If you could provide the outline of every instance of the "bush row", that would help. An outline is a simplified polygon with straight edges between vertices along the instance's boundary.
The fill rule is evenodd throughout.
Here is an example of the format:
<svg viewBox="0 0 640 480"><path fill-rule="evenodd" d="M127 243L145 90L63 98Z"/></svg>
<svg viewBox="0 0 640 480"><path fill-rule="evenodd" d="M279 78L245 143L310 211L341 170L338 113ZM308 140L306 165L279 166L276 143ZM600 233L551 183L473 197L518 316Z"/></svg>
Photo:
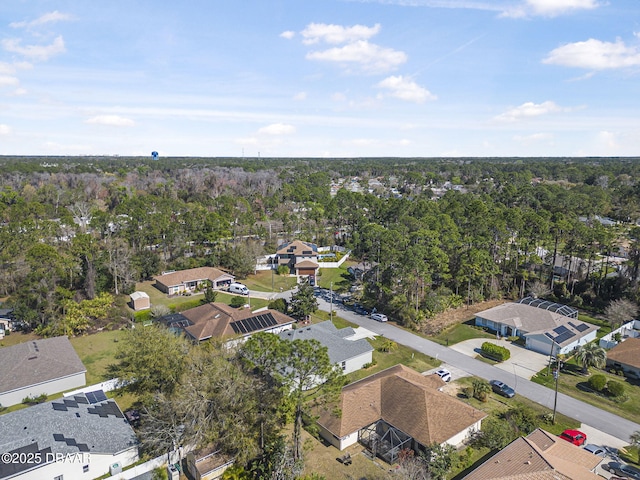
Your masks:
<svg viewBox="0 0 640 480"><path fill-rule="evenodd" d="M510 351L505 347L500 346L489 342L484 342L481 347L481 350L483 355L501 362L510 359Z"/></svg>
<svg viewBox="0 0 640 480"><path fill-rule="evenodd" d="M613 397L619 397L623 396L625 392L625 388L623 383L613 380L608 380L606 376L601 374L595 374L590 377L588 381L589 386L594 390L600 392L604 392Z"/></svg>

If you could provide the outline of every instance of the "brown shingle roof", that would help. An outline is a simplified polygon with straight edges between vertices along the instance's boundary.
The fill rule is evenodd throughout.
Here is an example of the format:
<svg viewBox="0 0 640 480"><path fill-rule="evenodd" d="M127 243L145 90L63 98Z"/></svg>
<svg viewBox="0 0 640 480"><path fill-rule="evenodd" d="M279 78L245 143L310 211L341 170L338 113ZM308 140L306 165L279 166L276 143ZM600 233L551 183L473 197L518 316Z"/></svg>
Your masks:
<svg viewBox="0 0 640 480"><path fill-rule="evenodd" d="M207 303L180 313L194 324L186 327L185 330L190 336L199 341L211 338L220 338L231 337L236 335L231 325L232 322L243 320L265 314L271 314L278 325L285 325L289 323L293 323L294 319L276 310L269 309L253 312L249 309L237 309L222 303ZM254 333L263 329L258 329L251 332Z"/></svg>
<svg viewBox="0 0 640 480"><path fill-rule="evenodd" d="M422 444L443 443L483 418L486 414L438 390L445 383L436 375L424 376L402 365L397 365L376 374L344 387L339 402L342 415L338 417L328 410L321 412L318 423L339 438L359 430L381 419L409 435Z"/></svg>
<svg viewBox="0 0 640 480"><path fill-rule="evenodd" d="M30 341L11 346L0 348L0 392L6 392L76 374L87 371L66 335L52 338Z"/></svg>
<svg viewBox="0 0 640 480"><path fill-rule="evenodd" d="M603 459L594 455L541 429L537 429L526 437L519 437L476 469L466 476L463 480L513 480L517 479L528 480L595 480L602 478L592 472Z"/></svg>
<svg viewBox="0 0 640 480"><path fill-rule="evenodd" d="M228 274L214 267L199 267L168 273L154 277L155 281L168 287L180 285L187 282L207 280L214 281L220 277Z"/></svg>
<svg viewBox="0 0 640 480"><path fill-rule="evenodd" d="M281 245L277 250L276 254L292 254L296 256L317 256L317 248L314 244L300 241L301 240L297 240Z"/></svg>
<svg viewBox="0 0 640 480"><path fill-rule="evenodd" d="M628 338L618 344L607 352L607 359L631 366L631 367L640 368L640 338Z"/></svg>

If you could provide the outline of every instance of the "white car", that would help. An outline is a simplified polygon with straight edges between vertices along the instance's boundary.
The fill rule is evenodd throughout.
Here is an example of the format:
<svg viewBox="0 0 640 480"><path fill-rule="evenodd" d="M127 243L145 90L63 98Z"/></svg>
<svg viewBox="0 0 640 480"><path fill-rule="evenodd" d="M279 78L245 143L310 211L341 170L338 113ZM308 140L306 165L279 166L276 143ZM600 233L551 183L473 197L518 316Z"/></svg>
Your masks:
<svg viewBox="0 0 640 480"><path fill-rule="evenodd" d="M439 369L435 372L443 381L448 382L451 380L451 374L447 369L443 368L442 368L440 369Z"/></svg>
<svg viewBox="0 0 640 480"><path fill-rule="evenodd" d="M388 320L387 316L383 314L379 313L375 313L371 314L371 316L372 319L380 322L387 322Z"/></svg>
<svg viewBox="0 0 640 480"><path fill-rule="evenodd" d="M599 456L604 457L606 456L606 452L605 448L597 445L591 444L586 445L582 448L587 451L593 454Z"/></svg>

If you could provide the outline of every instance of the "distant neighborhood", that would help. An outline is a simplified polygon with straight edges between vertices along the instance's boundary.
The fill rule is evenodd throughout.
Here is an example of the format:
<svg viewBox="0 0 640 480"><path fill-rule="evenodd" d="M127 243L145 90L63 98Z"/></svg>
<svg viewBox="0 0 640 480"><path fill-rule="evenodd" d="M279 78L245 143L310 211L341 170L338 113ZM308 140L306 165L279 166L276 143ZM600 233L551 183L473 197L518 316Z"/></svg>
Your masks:
<svg viewBox="0 0 640 480"><path fill-rule="evenodd" d="M0 479L220 480L439 479L548 479L633 478L640 466L640 324L637 319L640 290L640 207L636 192L640 169L634 159L336 159L174 159L173 158L0 161L0 452Z"/></svg>

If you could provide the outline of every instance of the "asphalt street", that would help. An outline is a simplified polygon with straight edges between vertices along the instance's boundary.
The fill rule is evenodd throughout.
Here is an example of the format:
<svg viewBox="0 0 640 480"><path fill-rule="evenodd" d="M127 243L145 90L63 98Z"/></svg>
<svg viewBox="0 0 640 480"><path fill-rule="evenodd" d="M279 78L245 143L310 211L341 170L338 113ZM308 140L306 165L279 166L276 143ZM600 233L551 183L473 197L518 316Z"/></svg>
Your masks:
<svg viewBox="0 0 640 480"><path fill-rule="evenodd" d="M487 380L496 379L513 386L519 394L551 409L554 407L555 391L509 372L472 358L390 324L377 322L366 316L360 315L338 303L334 303L333 308L342 318L386 337L398 343L435 358L447 364L460 369L470 374ZM640 430L640 425L563 394L559 393L557 397L557 412L563 414L627 442L631 434ZM330 303L320 297L317 297L320 309L326 311L330 311Z"/></svg>

